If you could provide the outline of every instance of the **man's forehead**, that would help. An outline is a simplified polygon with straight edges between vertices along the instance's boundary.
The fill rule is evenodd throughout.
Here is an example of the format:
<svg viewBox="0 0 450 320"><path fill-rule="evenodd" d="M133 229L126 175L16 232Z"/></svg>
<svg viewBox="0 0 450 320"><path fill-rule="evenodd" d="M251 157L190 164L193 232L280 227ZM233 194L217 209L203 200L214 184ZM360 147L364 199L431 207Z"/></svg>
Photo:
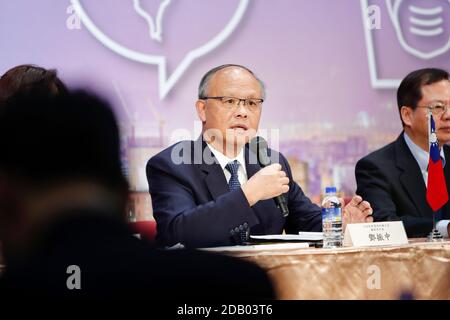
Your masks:
<svg viewBox="0 0 450 320"><path fill-rule="evenodd" d="M257 79L251 73L246 70L242 68L236 67L228 67L221 70L214 74L210 81L209 89L216 90L228 89L232 90L233 88L237 89L240 88L244 89L244 88L260 90L260 85Z"/></svg>
<svg viewBox="0 0 450 320"><path fill-rule="evenodd" d="M422 89L426 89L441 88L449 89L450 87L450 80L445 80L441 80L440 81L434 82L430 84L426 84L422 85Z"/></svg>
<svg viewBox="0 0 450 320"><path fill-rule="evenodd" d="M238 67L234 66L230 66L230 67L225 68L218 71L214 74L211 80L212 81L225 81L233 79L237 79L257 82L255 76L251 74L248 70Z"/></svg>
<svg viewBox="0 0 450 320"><path fill-rule="evenodd" d="M423 98L428 98L433 99L431 98L442 99L446 100L450 99L450 81L446 80L441 80L443 81L436 82L432 84L424 85L421 88Z"/></svg>

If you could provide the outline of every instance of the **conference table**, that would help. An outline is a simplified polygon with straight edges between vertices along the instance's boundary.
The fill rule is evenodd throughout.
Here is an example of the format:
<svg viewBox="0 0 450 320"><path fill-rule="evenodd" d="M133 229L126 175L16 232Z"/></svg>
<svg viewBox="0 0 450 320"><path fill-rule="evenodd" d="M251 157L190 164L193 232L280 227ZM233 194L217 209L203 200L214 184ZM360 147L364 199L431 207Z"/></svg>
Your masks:
<svg viewBox="0 0 450 320"><path fill-rule="evenodd" d="M211 248L207 249L256 263L266 271L273 283L277 299L285 300L300 299L439 299L450 300L450 240L439 242L427 242L423 239L409 240L409 245L358 248L352 247L346 247L335 249L328 249L309 247L304 243L283 243L243 246ZM0 260L0 275L2 267Z"/></svg>
<svg viewBox="0 0 450 320"><path fill-rule="evenodd" d="M422 299L450 299L450 241L434 242L426 242L426 239L413 239L406 245L399 246L367 247L363 248L347 247L335 249L329 249L306 247L302 244L284 243L221 248L216 248L212 250L253 262L265 269L273 283L278 299Z"/></svg>

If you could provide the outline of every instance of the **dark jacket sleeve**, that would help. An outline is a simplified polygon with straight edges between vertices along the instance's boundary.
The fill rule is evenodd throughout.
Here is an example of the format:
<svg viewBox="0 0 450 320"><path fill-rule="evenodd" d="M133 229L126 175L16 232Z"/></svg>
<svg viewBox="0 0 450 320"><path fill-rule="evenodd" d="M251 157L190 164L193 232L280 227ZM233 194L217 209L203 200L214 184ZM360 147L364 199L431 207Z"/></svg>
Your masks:
<svg viewBox="0 0 450 320"><path fill-rule="evenodd" d="M280 153L280 163L285 171L290 181L289 184L289 191L287 195L288 198L289 216L287 217L285 229L286 233L296 234L300 231L322 231L322 220L320 207L315 204L306 196L301 188L293 179L292 173L287 159Z"/></svg>
<svg viewBox="0 0 450 320"><path fill-rule="evenodd" d="M184 166L171 165L165 158L156 156L149 160L146 170L152 202L154 214L157 221L157 235L159 243L168 246L180 243L188 247L203 247L235 244L233 240L234 235L231 231L236 229L249 228L260 222L252 210L243 192L240 188L220 196L216 199L203 204L197 205L189 182L184 178L187 170L193 170Z"/></svg>
<svg viewBox="0 0 450 320"><path fill-rule="evenodd" d="M378 164L367 157L359 160L355 168L355 173L357 184L357 194L370 203L373 209L373 213L374 221L403 221L404 226L407 233L408 237L419 237L426 236L432 228L432 220L411 215L407 212L402 213L398 211L394 197L395 193L390 182L394 177L388 177L387 171L381 169L382 163Z"/></svg>

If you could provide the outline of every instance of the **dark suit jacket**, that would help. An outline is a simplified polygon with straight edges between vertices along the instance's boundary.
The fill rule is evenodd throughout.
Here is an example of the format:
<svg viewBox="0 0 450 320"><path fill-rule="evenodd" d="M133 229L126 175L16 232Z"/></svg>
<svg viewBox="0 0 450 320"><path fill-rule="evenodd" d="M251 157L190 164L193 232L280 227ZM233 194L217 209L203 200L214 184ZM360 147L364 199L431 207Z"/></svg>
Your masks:
<svg viewBox="0 0 450 320"><path fill-rule="evenodd" d="M296 233L300 230L309 231L321 231L321 212L319 207L311 202L304 194L301 188L293 180L288 162L282 155L269 149L270 158L278 159L290 180L289 191L286 195L290 212L289 216L285 220L273 199L260 201L251 208L242 190L240 189L229 192L227 182L223 171L217 161L209 165L206 159L216 160L207 145L201 138L195 141L182 141L168 148L150 159L147 165L147 175L153 207L154 215L157 222L157 241L163 245L172 245L179 243L192 247L230 245L239 244L239 238L235 234L250 228L250 234L281 234L284 228L287 233ZM256 159L255 155L246 145L245 149L246 171L249 178L262 168L258 164L249 164L249 159ZM186 159L183 163L177 163L171 159L174 155Z"/></svg>
<svg viewBox="0 0 450 320"><path fill-rule="evenodd" d="M203 252L184 250L162 251L154 248L144 241L135 238L125 224L105 218L106 214L98 215L98 210L84 209L76 209L76 215L72 214L48 227L41 241L35 242L33 253L20 260L5 252L6 271L0 278L0 295L1 301L29 296L36 298L113 298L145 300L151 304L153 299L171 301L201 301L205 300L222 301L226 299L273 299L272 287L264 271L251 263L225 256ZM68 290L66 282L70 275L66 272L69 265L78 265L81 271L81 290Z"/></svg>
<svg viewBox="0 0 450 320"><path fill-rule="evenodd" d="M408 237L424 237L431 231L433 212L426 201L426 186L419 166L401 134L396 141L370 154L359 161L356 166L355 172L357 183L357 194L370 202L374 211L373 215L375 221L392 221L399 220L403 221ZM442 216L445 220L450 218L450 206L448 202L443 208ZM448 163L444 168L447 186L450 187L450 167ZM450 161L450 150L449 146L444 146L445 158Z"/></svg>

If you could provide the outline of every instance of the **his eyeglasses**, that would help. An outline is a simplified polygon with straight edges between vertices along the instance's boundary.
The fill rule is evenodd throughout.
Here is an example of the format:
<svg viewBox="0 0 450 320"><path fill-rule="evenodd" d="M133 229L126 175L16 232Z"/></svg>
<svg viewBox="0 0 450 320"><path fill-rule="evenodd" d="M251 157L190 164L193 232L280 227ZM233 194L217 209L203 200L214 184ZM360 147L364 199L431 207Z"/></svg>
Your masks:
<svg viewBox="0 0 450 320"><path fill-rule="evenodd" d="M262 99L257 99L253 98L245 99L233 97L225 96L216 96L212 97L202 97L199 99L204 100L212 99L220 101L222 105L228 108L233 109L237 109L240 103L243 102L244 106L248 108L251 111L256 111L260 109L264 100Z"/></svg>
<svg viewBox="0 0 450 320"><path fill-rule="evenodd" d="M440 117L450 108L449 105L445 105L442 103L437 103L427 106L416 106L419 108L425 108L431 111L434 117Z"/></svg>

